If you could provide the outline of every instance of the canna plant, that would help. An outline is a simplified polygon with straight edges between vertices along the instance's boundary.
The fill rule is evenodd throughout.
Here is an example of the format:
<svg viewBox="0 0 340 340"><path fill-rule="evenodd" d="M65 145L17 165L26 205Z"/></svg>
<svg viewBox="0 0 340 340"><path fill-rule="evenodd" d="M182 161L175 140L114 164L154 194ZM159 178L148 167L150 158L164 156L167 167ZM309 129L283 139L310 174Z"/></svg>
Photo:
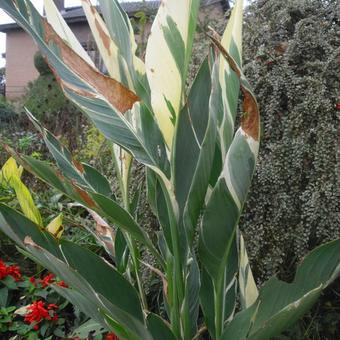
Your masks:
<svg viewBox="0 0 340 340"><path fill-rule="evenodd" d="M7 149L20 165L74 201L88 209L98 225L94 234L112 259L110 263L100 256L63 238L58 239L24 216L4 204L0 204L0 228L17 243L21 252L47 268L67 283L69 288L54 286L56 290L99 324L118 335L120 339L199 339L208 336L215 340L267 339L278 334L304 314L328 285L338 276L340 268L340 239L328 243L312 251L300 265L293 281L288 283L272 278L258 290L249 265L245 244L238 223L250 185L258 154L260 134L260 117L256 99L242 71L242 0L236 1L226 29L222 37L213 32L209 34L212 44L210 53L202 64L190 89L185 88L200 0L162 0L146 46L145 62L136 55L136 44L129 19L116 0L99 0L101 13L87 0L82 0L82 5L108 74L101 74L56 9L52 0L44 0L46 17L41 17L29 0L0 0L0 6L36 41L68 98L74 102L103 134L110 144L120 187L120 196L113 192L107 179L91 166L76 161L67 149L28 112L28 116L40 132L58 167ZM140 225L136 215L138 193L130 194L130 169L133 161L143 164L146 170L148 201L159 222L158 239L153 241ZM162 278L165 313L150 312L141 277L141 251L148 251L154 258L155 264L143 263ZM239 128L235 130L239 96L243 99Z"/></svg>

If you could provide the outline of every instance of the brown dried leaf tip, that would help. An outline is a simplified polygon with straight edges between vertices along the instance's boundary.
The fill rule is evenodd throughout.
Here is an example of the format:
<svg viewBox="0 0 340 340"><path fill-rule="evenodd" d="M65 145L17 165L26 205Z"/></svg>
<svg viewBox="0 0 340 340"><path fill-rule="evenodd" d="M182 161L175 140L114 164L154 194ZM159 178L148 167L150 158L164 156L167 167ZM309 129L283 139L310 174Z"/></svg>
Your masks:
<svg viewBox="0 0 340 340"><path fill-rule="evenodd" d="M259 141L259 136L260 116L258 106L252 94L248 90L241 86L244 97L243 102L243 109L245 113L241 118L241 126L247 135L251 136L254 140Z"/></svg>
<svg viewBox="0 0 340 340"><path fill-rule="evenodd" d="M133 104L139 100L139 97L120 83L114 79L104 75L85 61L69 46L62 40L47 21L43 19L44 31L45 34L44 39L47 44L51 43L51 42L58 46L62 61L76 74L86 83L90 85L95 90L95 92L102 96L114 107L123 113L132 108ZM74 91L67 82L61 79L62 86L69 88ZM94 93L88 93L82 90L82 94L85 96L93 97Z"/></svg>

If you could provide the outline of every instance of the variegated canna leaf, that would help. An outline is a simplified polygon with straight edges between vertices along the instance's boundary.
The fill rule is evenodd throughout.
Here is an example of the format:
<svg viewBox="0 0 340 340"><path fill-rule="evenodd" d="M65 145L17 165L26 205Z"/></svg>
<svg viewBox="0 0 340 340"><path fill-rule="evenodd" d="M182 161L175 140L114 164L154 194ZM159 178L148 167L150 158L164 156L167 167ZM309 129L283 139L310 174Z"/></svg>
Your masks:
<svg viewBox="0 0 340 340"><path fill-rule="evenodd" d="M174 163L173 179L177 200L182 217L187 204L193 205L193 200L188 199L189 195L192 196L195 191L195 197L189 197L199 202L204 200L205 194L209 178L204 181L201 177L199 182L200 188L193 183L195 180L195 172L202 174L201 168L197 169L200 157L207 155L212 153L211 147L205 145L208 140L214 149L216 136L216 125L214 125L214 119L213 115L209 115L209 101L211 89L211 74L208 59L206 59L201 66L189 92L188 99L178 118L176 132L172 162ZM206 163L208 176L210 172L209 165L212 166L208 159Z"/></svg>
<svg viewBox="0 0 340 340"><path fill-rule="evenodd" d="M226 155L233 138L236 115L239 95L240 85L239 77L235 73L235 72L226 59L219 57L218 77L219 91L216 92L216 100L218 105L215 109L218 116L218 136L222 159L224 159ZM238 67L242 68L242 28L243 6L243 0L237 0L235 4L226 29L221 39L221 45L236 62Z"/></svg>
<svg viewBox="0 0 340 340"><path fill-rule="evenodd" d="M69 27L60 13L53 0L44 0L44 8L46 16L48 23L52 26L54 30L73 50L83 59L90 65L95 68L95 66L92 60L88 54L75 36L71 29Z"/></svg>
<svg viewBox="0 0 340 340"><path fill-rule="evenodd" d="M136 92L135 84L138 80L137 77L142 77L145 73L145 68L143 62L135 55L137 47L129 20L122 11L119 4L114 0L109 2L102 1L104 17L108 20L113 20L114 25L110 24L110 30L98 12L96 7L92 5L89 0L82 0L82 5L89 24L104 63L110 76L126 86L129 89ZM108 12L113 14L114 18L108 18ZM113 9L107 9L110 5Z"/></svg>
<svg viewBox="0 0 340 340"><path fill-rule="evenodd" d="M68 149L60 143L58 139L53 134L43 127L35 117L27 110L26 111L27 115L36 128L40 133L45 142L45 143L60 169L65 177L85 190L99 193L111 198L113 197L113 195L110 184L107 179L94 168L84 163L81 163L74 159Z"/></svg>
<svg viewBox="0 0 340 340"><path fill-rule="evenodd" d="M258 297L258 289L255 282L250 265L245 245L244 238L240 232L238 236L239 252L239 284L240 298L242 309L246 309L247 308L254 304L254 303Z"/></svg>
<svg viewBox="0 0 340 340"><path fill-rule="evenodd" d="M196 28L197 15L199 6L199 0L183 0L179 2L172 0L163 0L161 3L152 27L146 50L145 65L146 63L146 72L151 90L151 104L161 130L165 139L167 146L171 149L172 143L177 117L183 104L183 95L189 60L191 53L194 35Z"/></svg>
<svg viewBox="0 0 340 340"><path fill-rule="evenodd" d="M236 339L243 340L266 340L278 335L285 329L291 325L301 317L316 302L322 291L340 275L340 239L338 239L320 246L307 255L298 268L293 282L289 283L281 281L274 277L272 278L261 287L258 298L253 305L237 314L234 319L227 326L225 332L222 336L222 340Z"/></svg>
<svg viewBox="0 0 340 340"><path fill-rule="evenodd" d="M132 125L121 114L132 108L133 104L140 99L116 80L100 73L76 53L69 44L60 37L46 19L42 18L29 0L21 6L17 6L15 1L0 0L0 8L4 9L17 23L33 37L48 60L50 66L54 71L67 96L84 111L106 138L130 151L137 160L148 165L157 166L157 160L151 155L153 151L147 148L147 142L134 130ZM149 128L154 130L144 131L151 134L158 128L150 111L144 110L142 120L148 120ZM157 142L159 146L157 153L161 154L164 142L161 137ZM162 135L154 133L154 138ZM166 157L166 154L161 156Z"/></svg>
<svg viewBox="0 0 340 340"><path fill-rule="evenodd" d="M116 226L124 230L128 231L133 238L143 243L158 260L163 264L163 260L151 241L147 234L138 224L129 213L116 202L108 197L96 192L86 192L74 182L63 176L51 166L46 163L27 156L22 156L8 148L8 150L16 160L26 168L30 172L51 186L63 193L73 200L80 203L88 208L97 212L100 216L105 217Z"/></svg>
<svg viewBox="0 0 340 340"><path fill-rule="evenodd" d="M233 138L225 157L222 172L212 192L203 216L200 238L199 252L202 263L213 281L215 302L215 333L217 338L222 334L224 322L224 298L232 279L238 273L238 265L237 261L232 267L231 262L234 258L232 251L236 246L237 241L236 236L238 223L249 188L252 176L254 172L259 146L260 127L258 106L249 85L237 63L216 38L211 36L212 40L230 66L235 75L239 78L243 95L243 113L240 127ZM237 6L233 11L237 11Z"/></svg>

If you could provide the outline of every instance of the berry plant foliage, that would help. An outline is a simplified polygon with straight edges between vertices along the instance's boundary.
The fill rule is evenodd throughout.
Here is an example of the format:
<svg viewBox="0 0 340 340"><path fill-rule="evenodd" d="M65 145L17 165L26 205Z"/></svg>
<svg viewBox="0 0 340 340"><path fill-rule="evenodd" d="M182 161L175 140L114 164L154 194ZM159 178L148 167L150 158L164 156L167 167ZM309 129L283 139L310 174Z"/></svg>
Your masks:
<svg viewBox="0 0 340 340"><path fill-rule="evenodd" d="M242 69L242 36L243 0L236 1L226 28L221 37L214 31L208 34L212 47L200 67L189 90L185 88L200 2L196 0L165 0L161 2L146 46L145 61L136 55L137 46L129 19L116 0L99 0L101 12L87 0L82 0L83 9L108 73L104 75L97 69L56 8L52 0L45 0L45 18L39 14L30 1L0 0L0 6L36 41L68 98L75 103L110 143L119 183L120 200L106 178L90 165L76 161L68 150L27 110L27 114L40 133L55 161L57 166L19 153L7 146L8 151L21 166L88 210L97 225L93 233L106 252L105 258L50 231L29 216L20 214L5 204L0 204L0 228L17 243L22 253L48 269L65 282L65 286L52 285L56 291L70 301L97 323L122 339L197 339L205 335L215 340L250 339L267 339L278 334L307 311L328 285L338 276L340 267L340 240L334 240L312 251L300 265L291 284L273 277L258 289L253 278L243 236L238 226L257 161L261 132L260 115L256 99ZM148 201L160 225L156 240L140 225L136 211L140 192L129 193L132 160L144 164L147 180ZM150 310L141 279L141 266L146 266L162 279L164 299L163 310ZM153 255L155 263L146 263L140 259L144 250ZM4 180L13 183L12 175L4 173ZM240 97L243 109L236 120Z"/></svg>

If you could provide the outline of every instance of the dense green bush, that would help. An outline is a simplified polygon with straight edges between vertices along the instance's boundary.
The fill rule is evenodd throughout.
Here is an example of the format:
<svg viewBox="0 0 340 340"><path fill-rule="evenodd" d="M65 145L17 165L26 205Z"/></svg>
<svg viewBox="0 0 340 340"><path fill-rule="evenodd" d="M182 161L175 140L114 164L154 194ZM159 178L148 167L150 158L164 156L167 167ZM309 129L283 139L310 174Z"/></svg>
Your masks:
<svg viewBox="0 0 340 340"><path fill-rule="evenodd" d="M339 111L336 107L339 92L340 58L339 14L337 1L326 1L322 0L302 1L259 0L252 5L249 11L245 27L245 64L246 73L254 87L261 109L263 129L262 144L258 166L241 227L245 230L248 242L250 256L256 263L256 277L261 281L278 272L283 277L308 250L323 242L340 236L340 226L337 206L340 198L337 179L337 141L339 121Z"/></svg>
<svg viewBox="0 0 340 340"><path fill-rule="evenodd" d="M43 75L52 74L52 72L44 58L40 52L37 52L34 56L34 65L35 67L38 71L40 75Z"/></svg>
<svg viewBox="0 0 340 340"><path fill-rule="evenodd" d="M0 95L0 127L2 131L4 127L5 124L6 126L14 121L17 115L13 107L10 103L8 103L4 97Z"/></svg>

